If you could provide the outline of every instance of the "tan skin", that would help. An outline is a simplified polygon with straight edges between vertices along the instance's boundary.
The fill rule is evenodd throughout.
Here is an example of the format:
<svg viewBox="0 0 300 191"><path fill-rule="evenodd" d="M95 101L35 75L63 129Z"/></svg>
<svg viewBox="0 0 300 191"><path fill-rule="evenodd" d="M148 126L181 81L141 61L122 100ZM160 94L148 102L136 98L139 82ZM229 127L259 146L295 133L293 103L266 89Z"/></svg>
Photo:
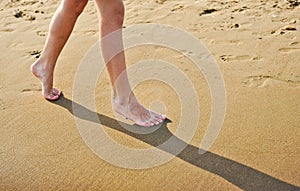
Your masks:
<svg viewBox="0 0 300 191"><path fill-rule="evenodd" d="M53 72L58 58L72 31L78 17L82 12L88 1L89 0L62 0L52 19L50 26L49 33L40 58L32 64L31 68L32 72L42 83L42 93L45 98L49 100L57 100L60 96L62 92L58 89L53 87ZM143 107L137 100L130 87L126 70L125 56L123 51L107 62L106 66L109 74L111 83L113 87L114 96L112 102L113 109L118 113L140 125L146 127L160 124L165 120L165 116L149 110ZM124 6L122 0L95 0L98 11L100 23L100 37L102 38L111 33L117 30L122 30L122 28L124 17ZM104 58L109 52L109 48L117 43L120 46L122 46L122 33L118 33L119 35L114 42L108 40L107 42L101 45Z"/></svg>

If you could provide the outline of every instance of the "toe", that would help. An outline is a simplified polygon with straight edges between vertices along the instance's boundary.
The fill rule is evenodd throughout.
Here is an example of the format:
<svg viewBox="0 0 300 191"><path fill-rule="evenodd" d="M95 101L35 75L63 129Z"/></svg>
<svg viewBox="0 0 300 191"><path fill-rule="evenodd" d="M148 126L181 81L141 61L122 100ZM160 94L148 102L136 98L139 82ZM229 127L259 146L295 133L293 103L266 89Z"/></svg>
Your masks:
<svg viewBox="0 0 300 191"><path fill-rule="evenodd" d="M158 120L155 116L151 116L153 117L150 119L151 126L158 125L160 124L159 118Z"/></svg>
<svg viewBox="0 0 300 191"><path fill-rule="evenodd" d="M157 123L162 123L163 121L163 119L159 116L155 116L155 120L159 122Z"/></svg>
<svg viewBox="0 0 300 191"><path fill-rule="evenodd" d="M59 89L53 88L50 93L49 95L45 96L46 99L50 101L54 101L58 100L61 95L61 91Z"/></svg>
<svg viewBox="0 0 300 191"><path fill-rule="evenodd" d="M159 114L159 118L162 120L165 120L166 119L166 115L162 114Z"/></svg>
<svg viewBox="0 0 300 191"><path fill-rule="evenodd" d="M160 123L161 122L157 121L156 120L155 125L159 125Z"/></svg>
<svg viewBox="0 0 300 191"><path fill-rule="evenodd" d="M150 127L155 125L151 122L149 121L144 122L136 123L137 124L144 127Z"/></svg>
<svg viewBox="0 0 300 191"><path fill-rule="evenodd" d="M133 120L136 122L134 123L140 126L146 127L150 127L151 125L151 121L149 120L143 120L137 119L139 120Z"/></svg>
<svg viewBox="0 0 300 191"><path fill-rule="evenodd" d="M53 88L51 91L51 93L55 95L59 95L60 97L61 93L61 90L57 88Z"/></svg>
<svg viewBox="0 0 300 191"><path fill-rule="evenodd" d="M156 124L155 120L151 119L150 120L146 122L149 126L150 127L155 125Z"/></svg>
<svg viewBox="0 0 300 191"><path fill-rule="evenodd" d="M59 95L50 94L44 98L46 98L46 99L50 101L54 101L59 99Z"/></svg>
<svg viewBox="0 0 300 191"><path fill-rule="evenodd" d="M166 118L165 117L165 115L160 113L154 112L153 110L153 112L155 115L156 116L162 119Z"/></svg>
<svg viewBox="0 0 300 191"><path fill-rule="evenodd" d="M165 115L160 114L153 112L152 113L152 118L154 118L154 119L159 121L160 123L164 121L166 117L165 116Z"/></svg>

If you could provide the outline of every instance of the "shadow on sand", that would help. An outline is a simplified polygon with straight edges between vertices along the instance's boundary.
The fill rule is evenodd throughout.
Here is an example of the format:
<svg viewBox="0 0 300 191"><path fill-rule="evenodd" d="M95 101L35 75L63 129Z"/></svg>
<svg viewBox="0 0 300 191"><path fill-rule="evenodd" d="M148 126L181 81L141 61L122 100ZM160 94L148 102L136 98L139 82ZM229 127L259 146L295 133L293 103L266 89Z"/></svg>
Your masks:
<svg viewBox="0 0 300 191"><path fill-rule="evenodd" d="M198 148L188 144L187 146L177 157L199 168L220 176L243 190L255 191L260 190L285 191L296 190L300 191L300 188L259 171L237 162L207 151L205 154L198 154ZM150 134L136 134L129 131L122 127L124 125L128 127L133 126L118 121L107 116L96 113L98 115L101 124L119 131L155 147L163 143L173 135L167 128L167 122L154 132ZM95 115L95 112L88 109L80 104L76 103L61 95L61 98L53 103L65 108L74 115L72 108L72 104L76 107L77 111L76 117L93 122L98 123L100 122L94 120L91 116ZM164 151L174 155L172 149L166 149ZM178 143L183 142L183 141L177 138Z"/></svg>

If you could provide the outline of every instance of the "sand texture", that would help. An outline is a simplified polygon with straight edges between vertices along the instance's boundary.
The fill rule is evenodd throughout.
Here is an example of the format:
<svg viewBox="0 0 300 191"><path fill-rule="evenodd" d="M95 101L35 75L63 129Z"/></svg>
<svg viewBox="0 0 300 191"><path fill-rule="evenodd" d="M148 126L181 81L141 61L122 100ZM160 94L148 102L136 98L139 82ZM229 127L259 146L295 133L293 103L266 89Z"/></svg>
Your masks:
<svg viewBox="0 0 300 191"><path fill-rule="evenodd" d="M168 84L155 80L144 81L134 88L135 93L142 104L166 113L171 122L165 124L152 134L142 135L131 133L120 126L118 120L130 127L131 122L115 115L111 107L111 89L107 73L103 72L99 78L95 90L95 102L96 112L73 101L75 75L82 60L90 48L98 41L99 33L97 12L93 1L89 1L59 59L55 71L55 86L61 89L65 95L59 101L52 103L42 99L40 82L30 73L30 66L39 56L48 33L48 28L51 18L59 3L55 0L0 0L0 166L0 190L241 190L300 190L300 23L300 6L298 0L260 0L229 0L219 1L207 0L203 1L187 0L125 0L126 14L124 29L137 24L156 23L169 25L186 31L196 37L213 55L223 76L226 90L226 114L222 129L215 143L205 154L198 154L198 148L207 128L211 114L211 100L209 88L204 75L181 52L155 45L141 46L126 50L127 67L131 67L143 60L163 60L173 65L187 76L196 90L200 111L200 118L191 121L182 116L181 102L176 91ZM107 134L118 143L130 148L141 149L152 148L162 143L172 136L182 120L188 126L198 124L197 131L184 150L167 163L148 169L131 169L118 167L100 158L90 150L81 137L76 125L74 117L97 125L89 116L98 115ZM145 67L134 70L129 79L142 76L150 69ZM165 78L176 81L176 75L162 67L160 71ZM79 106L79 114L74 114L72 105ZM172 155L172 148L166 148L162 151ZM185 100L186 105L195 106L191 100ZM122 157L122 153L111 157ZM136 158L132 158L130 162L135 163Z"/></svg>

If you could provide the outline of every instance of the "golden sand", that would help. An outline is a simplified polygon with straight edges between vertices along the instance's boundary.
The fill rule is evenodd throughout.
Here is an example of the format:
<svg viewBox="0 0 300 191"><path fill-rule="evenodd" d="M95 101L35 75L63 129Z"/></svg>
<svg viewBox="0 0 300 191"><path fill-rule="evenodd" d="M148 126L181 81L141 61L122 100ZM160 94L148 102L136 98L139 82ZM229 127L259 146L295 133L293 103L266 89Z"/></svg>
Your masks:
<svg viewBox="0 0 300 191"><path fill-rule="evenodd" d="M46 102L41 95L41 87L39 81L31 75L29 68L39 54L45 41L50 20L59 2L52 0L37 1L29 0L12 1L2 0L0 4L0 40L1 44L0 71L0 190L299 190L300 182L300 116L300 5L296 7L297 1L252 0L198 1L161 0L155 1L128 0L124 1L126 8L125 27L146 23L154 23L165 24L182 29L192 34L202 42L214 56L223 75L227 94L227 107L225 119L221 132L213 146L203 155L198 154L198 148L209 122L211 102L209 90L203 74L193 68L193 64L176 52L161 47L143 46L126 50L128 68L139 61L149 59L163 59L176 66L187 75L198 93L201 113L196 134L183 152L168 163L148 169L134 170L115 166L103 160L93 153L82 139L76 127L72 110L73 83L77 69L88 49L98 41L98 25L97 14L93 1L89 2L84 12L80 17L72 35L60 57L55 72L55 85L63 91L64 95L57 103ZM96 111L104 125L107 132L115 141L126 146L140 149L151 148L164 141L172 135L178 127L181 118L180 101L175 91L166 84L154 80L141 83L135 89L135 93L140 101L148 107L154 100L161 100L166 108L166 114L173 123L168 123L152 134L144 136L129 133L120 127L111 108L111 90L107 74L100 75L96 89ZM165 75L170 79L174 77L172 73L165 71ZM23 13L19 18L13 16L19 13L17 9ZM83 112L95 113L85 108L81 108ZM165 152L173 153L166 148ZM135 75L143 75L136 71ZM190 121L191 126L196 121Z"/></svg>

